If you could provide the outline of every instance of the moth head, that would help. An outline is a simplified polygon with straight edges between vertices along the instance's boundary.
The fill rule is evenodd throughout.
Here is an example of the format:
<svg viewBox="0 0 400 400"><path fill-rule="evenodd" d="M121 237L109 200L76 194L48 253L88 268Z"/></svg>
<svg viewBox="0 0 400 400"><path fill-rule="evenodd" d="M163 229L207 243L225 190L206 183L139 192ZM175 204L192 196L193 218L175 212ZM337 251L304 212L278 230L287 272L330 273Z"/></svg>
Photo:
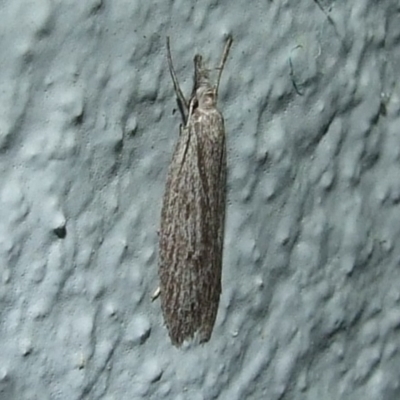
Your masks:
<svg viewBox="0 0 400 400"><path fill-rule="evenodd" d="M196 55L194 58L194 87L196 88L204 85L209 83L209 72L207 68L205 66L203 62L203 59L201 55Z"/></svg>

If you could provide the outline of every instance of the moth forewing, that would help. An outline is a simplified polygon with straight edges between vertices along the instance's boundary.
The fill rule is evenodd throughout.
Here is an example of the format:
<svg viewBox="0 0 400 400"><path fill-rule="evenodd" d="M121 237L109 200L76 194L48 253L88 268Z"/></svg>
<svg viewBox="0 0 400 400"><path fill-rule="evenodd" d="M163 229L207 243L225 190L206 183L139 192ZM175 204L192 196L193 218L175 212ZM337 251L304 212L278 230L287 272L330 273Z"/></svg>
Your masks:
<svg viewBox="0 0 400 400"><path fill-rule="evenodd" d="M173 66L169 43L167 38L168 64L177 98L182 112L183 124L168 172L161 214L159 268L161 305L164 318L172 343L177 346L197 335L201 343L210 340L217 313L221 288L221 275L225 213L226 167L225 131L223 117L216 107L218 89L220 78L232 41L229 36L220 62L216 86L211 84L207 70L200 55L194 57L194 83L191 98L187 102L180 88Z"/></svg>

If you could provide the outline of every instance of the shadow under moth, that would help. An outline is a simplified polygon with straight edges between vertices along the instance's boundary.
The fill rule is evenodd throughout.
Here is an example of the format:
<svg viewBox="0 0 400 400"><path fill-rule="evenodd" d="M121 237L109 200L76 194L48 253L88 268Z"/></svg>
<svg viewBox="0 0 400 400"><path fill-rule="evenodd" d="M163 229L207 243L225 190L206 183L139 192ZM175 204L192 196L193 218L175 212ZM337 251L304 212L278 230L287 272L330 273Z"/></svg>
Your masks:
<svg viewBox="0 0 400 400"><path fill-rule="evenodd" d="M197 337L200 343L206 342L210 339L217 314L221 289L221 276L226 198L226 154L225 133L223 116L217 108L217 101L220 79L233 39L228 36L219 65L216 85L212 85L210 78L210 70L206 68L201 55L194 56L194 85L189 101L184 96L180 88L172 61L169 41L167 37L167 55L169 68L182 119L179 136L168 172L161 214L161 225L159 235L159 270L161 306L165 322L172 342L176 346L180 346L184 341Z"/></svg>

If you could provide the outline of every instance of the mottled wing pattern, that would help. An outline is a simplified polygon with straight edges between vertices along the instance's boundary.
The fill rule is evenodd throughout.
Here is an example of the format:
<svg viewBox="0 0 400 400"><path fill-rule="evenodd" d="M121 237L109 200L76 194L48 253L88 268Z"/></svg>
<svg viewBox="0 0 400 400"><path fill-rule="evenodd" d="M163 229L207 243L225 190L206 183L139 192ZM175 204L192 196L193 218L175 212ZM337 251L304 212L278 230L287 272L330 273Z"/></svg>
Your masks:
<svg viewBox="0 0 400 400"><path fill-rule="evenodd" d="M159 269L161 304L164 317L172 342L179 346L184 340L192 338L197 331L201 342L209 341L215 321L221 290L221 272L225 210L226 158L224 124L222 116L215 108L205 113L195 109L187 127L181 128L180 137L175 150L168 174L161 218L160 241L160 265Z"/></svg>

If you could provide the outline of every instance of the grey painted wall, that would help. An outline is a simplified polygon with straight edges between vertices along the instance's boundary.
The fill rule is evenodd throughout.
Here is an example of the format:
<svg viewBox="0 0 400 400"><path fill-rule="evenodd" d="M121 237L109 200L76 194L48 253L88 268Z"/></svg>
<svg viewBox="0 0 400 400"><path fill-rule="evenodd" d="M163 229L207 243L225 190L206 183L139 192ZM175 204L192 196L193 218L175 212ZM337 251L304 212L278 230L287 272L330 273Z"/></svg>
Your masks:
<svg viewBox="0 0 400 400"><path fill-rule="evenodd" d="M0 399L74 400L79 399L285 399L400 399L400 87L400 8L398 0L340 2L327 0L175 1L86 1L16 0L0 3L0 169ZM165 36L170 35L175 65L185 93L191 91L192 59L196 51L217 62L227 33L233 35L234 43L221 84L220 107L225 116L228 135L228 201L222 296L216 325L210 342L202 346L189 345L180 350L171 346L162 318L159 301L150 302L157 285L157 232L164 183L180 121L166 62Z"/></svg>

